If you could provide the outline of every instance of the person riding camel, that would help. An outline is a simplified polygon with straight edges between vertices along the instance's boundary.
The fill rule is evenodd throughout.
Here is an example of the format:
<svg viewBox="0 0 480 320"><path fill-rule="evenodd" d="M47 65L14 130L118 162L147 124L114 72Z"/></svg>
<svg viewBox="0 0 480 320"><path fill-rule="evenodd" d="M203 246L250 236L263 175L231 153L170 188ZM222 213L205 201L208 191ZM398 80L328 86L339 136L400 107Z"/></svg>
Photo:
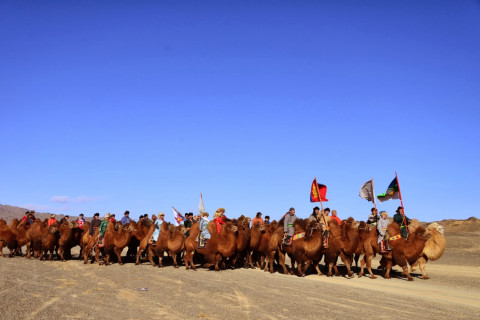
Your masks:
<svg viewBox="0 0 480 320"><path fill-rule="evenodd" d="M129 216L129 212L130 213L127 209L127 211L125 211L124 215L121 220L122 225L124 225L129 224L131 220Z"/></svg>
<svg viewBox="0 0 480 320"><path fill-rule="evenodd" d="M155 227L155 230L152 236L152 242L153 246L155 246L159 236L162 223L166 222L164 221L164 217L165 215L163 212L159 212L157 220L156 218L154 223Z"/></svg>
<svg viewBox="0 0 480 320"><path fill-rule="evenodd" d="M342 221L337 215L337 211L336 210L332 210L332 216L330 218L337 221L338 225L340 226Z"/></svg>
<svg viewBox="0 0 480 320"><path fill-rule="evenodd" d="M320 217L319 214L320 210L321 209L317 206L313 208L313 211L311 215L309 216L308 221L318 221Z"/></svg>
<svg viewBox="0 0 480 320"><path fill-rule="evenodd" d="M389 246L388 245L388 240L389 236L388 234L387 227L390 223L390 220L386 217L388 217L388 213L385 211L381 211L380 214L381 218L378 220L377 225L377 229L379 234L377 240L377 244L380 244L380 253L383 254L390 250Z"/></svg>
<svg viewBox="0 0 480 320"><path fill-rule="evenodd" d="M252 220L251 225L253 227L257 221L258 223L259 221L260 225L264 225L264 222L262 218L261 219L262 214L261 212L257 212L256 217Z"/></svg>
<svg viewBox="0 0 480 320"><path fill-rule="evenodd" d="M217 209L214 215L214 221L216 225L218 234L222 233L221 232L221 224L222 226L225 222L226 218L224 214L225 213L225 209L224 208L221 208Z"/></svg>
<svg viewBox="0 0 480 320"><path fill-rule="evenodd" d="M328 207L324 209L320 216L320 221L322 225L323 230L323 246L324 248L328 248L329 230L328 222L330 221L330 217L328 216L330 212L330 210Z"/></svg>
<svg viewBox="0 0 480 320"><path fill-rule="evenodd" d="M90 228L89 233L92 237L95 233L95 230L98 229L101 223L101 220L97 217L99 217L99 213L95 213L92 220L90 224Z"/></svg>
<svg viewBox="0 0 480 320"><path fill-rule="evenodd" d="M47 223L48 228L49 227L53 225L53 224L57 222L56 217L55 219L56 215L55 214L51 214L50 218Z"/></svg>
<svg viewBox="0 0 480 320"><path fill-rule="evenodd" d="M285 241L283 242L287 245L291 245L292 241L292 238L294 234L294 223L297 218L295 214L295 210L292 206L285 216L284 221L284 235Z"/></svg>
<svg viewBox="0 0 480 320"><path fill-rule="evenodd" d="M99 227L99 240L100 244L103 244L103 241L104 237L108 224L110 220L110 213L106 213L108 214L105 214L103 222L102 220Z"/></svg>
<svg viewBox="0 0 480 320"><path fill-rule="evenodd" d="M192 227L193 223L193 213L187 213L186 215L186 219L184 223L184 226L186 230L185 234L186 238L188 238L190 234L190 231Z"/></svg>
<svg viewBox="0 0 480 320"><path fill-rule="evenodd" d="M78 228L83 230L85 222L84 215L82 212L79 216L79 218L75 221L78 226Z"/></svg>
<svg viewBox="0 0 480 320"><path fill-rule="evenodd" d="M205 247L207 242L211 237L210 233L208 229L209 220L208 219L209 213L207 212L202 212L202 217L199 223L199 228L200 230L198 247L200 248L204 248Z"/></svg>
<svg viewBox="0 0 480 320"><path fill-rule="evenodd" d="M368 218L367 223L368 224L373 227L375 227L376 226L379 219L378 214L378 210L374 207L372 208L371 209L371 213Z"/></svg>
<svg viewBox="0 0 480 320"><path fill-rule="evenodd" d="M408 226L412 220L405 216L402 206L399 206L396 211L396 213L393 218L393 219L400 227L401 232L401 236L405 239L407 239L408 235Z"/></svg>

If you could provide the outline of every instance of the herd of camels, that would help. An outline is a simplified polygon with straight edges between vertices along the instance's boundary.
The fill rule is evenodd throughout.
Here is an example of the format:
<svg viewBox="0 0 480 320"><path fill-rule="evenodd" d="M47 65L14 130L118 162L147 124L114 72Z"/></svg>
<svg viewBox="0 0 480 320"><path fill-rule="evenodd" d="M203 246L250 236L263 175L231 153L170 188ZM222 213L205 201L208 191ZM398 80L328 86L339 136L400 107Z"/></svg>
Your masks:
<svg viewBox="0 0 480 320"><path fill-rule="evenodd" d="M352 218L345 219L340 225L334 220L328 221L329 229L329 243L326 249L322 240L322 225L317 221L297 219L294 226L295 234L304 232L304 237L298 239L288 246L283 243L283 218L278 222L274 221L267 225L257 223L250 227L251 218L240 216L239 218L226 221L219 234L214 222L210 222L208 226L211 237L203 248L198 247L199 223L193 223L189 237L185 236L185 228L165 222L161 226L159 237L154 245L151 240L155 227L154 223L148 219L123 225L118 221L108 224L104 237L104 245L101 249L98 244L98 228L93 236L89 234L89 221L81 229L74 223L56 223L48 227L46 220L37 220L30 224L14 219L8 223L0 218L0 246L2 257L4 246L10 250L9 257L22 256L22 247L26 245L26 258L52 259L55 251L59 260L64 261L72 258L71 249L76 246L80 246L79 260L83 258L85 264L95 261L101 265L109 265L113 259L119 264L133 260L137 265L147 260L154 266L163 267L163 258L168 256L175 267L179 267L179 260L183 259L186 269L196 270L197 266L218 270L240 267L261 268L272 273L276 270L285 274L294 274L301 276L314 270L321 276L320 263L323 258L326 276L340 275L336 265L339 256L346 268L346 277L353 277L352 265L354 261L359 277L363 277L365 266L371 278L375 278L372 268L372 259L381 252L377 242L378 232L363 221L357 222ZM390 278L391 267L398 264L408 280L414 280L410 274L417 266L421 269L423 279L429 278L425 271L426 261L439 259L445 250L446 242L442 226L436 223L423 227L414 219L409 227L410 233L408 239L389 240L391 251L383 254L380 263L383 277ZM400 235L400 228L395 222L388 226L389 235ZM290 269L285 264L285 258L288 254L291 261ZM128 247L126 256L122 257L122 251Z"/></svg>

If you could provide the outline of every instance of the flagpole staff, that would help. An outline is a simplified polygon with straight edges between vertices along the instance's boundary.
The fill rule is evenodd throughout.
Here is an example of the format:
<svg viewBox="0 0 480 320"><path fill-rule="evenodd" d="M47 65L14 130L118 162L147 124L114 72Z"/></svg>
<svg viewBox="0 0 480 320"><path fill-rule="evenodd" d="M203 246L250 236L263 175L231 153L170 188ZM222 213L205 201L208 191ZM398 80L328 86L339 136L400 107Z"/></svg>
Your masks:
<svg viewBox="0 0 480 320"><path fill-rule="evenodd" d="M321 197L318 186L318 183L315 176L315 186L319 200L320 200L321 208L321 212L325 225L325 230L328 231L329 229L328 223L326 219L323 206L323 201L322 203Z"/></svg>
<svg viewBox="0 0 480 320"><path fill-rule="evenodd" d="M372 183L373 198L373 201L375 209L377 209L376 205L375 196L374 189L374 185L373 178L371 179Z"/></svg>
<svg viewBox="0 0 480 320"><path fill-rule="evenodd" d="M403 220L407 234L408 232L409 234L407 225L406 216L404 210L403 202L401 193L400 186L397 173L395 170L396 180L397 178L397 183L399 191L399 196L403 213Z"/></svg>
<svg viewBox="0 0 480 320"><path fill-rule="evenodd" d="M323 203L321 199L321 195L320 195L318 187L318 183L316 179L316 176L315 179L315 186L317 193L318 196L320 201L322 213L323 215Z"/></svg>

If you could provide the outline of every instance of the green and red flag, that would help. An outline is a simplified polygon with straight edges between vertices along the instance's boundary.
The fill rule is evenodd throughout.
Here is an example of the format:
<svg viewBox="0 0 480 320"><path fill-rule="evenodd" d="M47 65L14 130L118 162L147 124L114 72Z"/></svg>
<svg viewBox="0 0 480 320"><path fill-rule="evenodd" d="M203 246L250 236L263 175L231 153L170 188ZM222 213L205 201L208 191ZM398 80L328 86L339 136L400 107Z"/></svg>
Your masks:
<svg viewBox="0 0 480 320"><path fill-rule="evenodd" d="M387 201L393 199L400 199L399 186L397 177L395 177L389 185L385 193L384 193L377 195L377 199L381 202Z"/></svg>
<svg viewBox="0 0 480 320"><path fill-rule="evenodd" d="M326 198L327 186L322 184L317 184L316 177L312 183L310 198L310 202L324 202L329 200Z"/></svg>

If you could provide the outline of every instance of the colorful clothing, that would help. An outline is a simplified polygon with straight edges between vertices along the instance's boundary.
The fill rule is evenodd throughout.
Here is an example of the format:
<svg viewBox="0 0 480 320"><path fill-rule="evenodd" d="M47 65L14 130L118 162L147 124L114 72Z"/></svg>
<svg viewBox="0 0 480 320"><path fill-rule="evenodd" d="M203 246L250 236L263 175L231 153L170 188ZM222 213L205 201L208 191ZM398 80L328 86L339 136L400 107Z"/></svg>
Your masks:
<svg viewBox="0 0 480 320"><path fill-rule="evenodd" d="M205 239L210 239L211 237L210 233L208 229L209 220L205 217L204 217L200 220L199 224L200 232L201 236Z"/></svg>
<svg viewBox="0 0 480 320"><path fill-rule="evenodd" d="M340 225L342 221L339 217L338 219L338 216L336 216L332 215L331 218L331 219L336 220L339 226L340 226Z"/></svg>
<svg viewBox="0 0 480 320"><path fill-rule="evenodd" d="M157 241L160 233L160 229L161 225L163 222L164 221L160 219L156 219L154 223L155 225L155 230L153 234L153 240L156 241Z"/></svg>
<svg viewBox="0 0 480 320"><path fill-rule="evenodd" d="M215 217L214 221L216 225L218 234L222 233L221 232L221 225L225 224L224 218L225 218L224 216L220 216L216 218Z"/></svg>
<svg viewBox="0 0 480 320"><path fill-rule="evenodd" d="M105 233L107 226L109 222L108 218L107 220L105 220L101 221L99 228L100 229L99 233L101 237L103 237Z"/></svg>
<svg viewBox="0 0 480 320"><path fill-rule="evenodd" d="M408 230L407 228L411 221L409 218L402 214L398 213L396 213L393 218L394 220L400 227L402 237L406 239L408 236ZM406 221L406 226L405 224Z"/></svg>
<svg viewBox="0 0 480 320"><path fill-rule="evenodd" d="M259 222L261 226L262 225L264 224L263 218L262 220L261 216L260 218L255 217L252 221L251 225L252 227L256 224L255 223Z"/></svg>
<svg viewBox="0 0 480 320"><path fill-rule="evenodd" d="M78 228L82 229L84 228L85 220L82 218L81 220L80 218L76 220L77 225L78 223Z"/></svg>
<svg viewBox="0 0 480 320"><path fill-rule="evenodd" d="M53 224L57 222L58 221L54 218L50 218L48 221L48 227L52 226Z"/></svg>

